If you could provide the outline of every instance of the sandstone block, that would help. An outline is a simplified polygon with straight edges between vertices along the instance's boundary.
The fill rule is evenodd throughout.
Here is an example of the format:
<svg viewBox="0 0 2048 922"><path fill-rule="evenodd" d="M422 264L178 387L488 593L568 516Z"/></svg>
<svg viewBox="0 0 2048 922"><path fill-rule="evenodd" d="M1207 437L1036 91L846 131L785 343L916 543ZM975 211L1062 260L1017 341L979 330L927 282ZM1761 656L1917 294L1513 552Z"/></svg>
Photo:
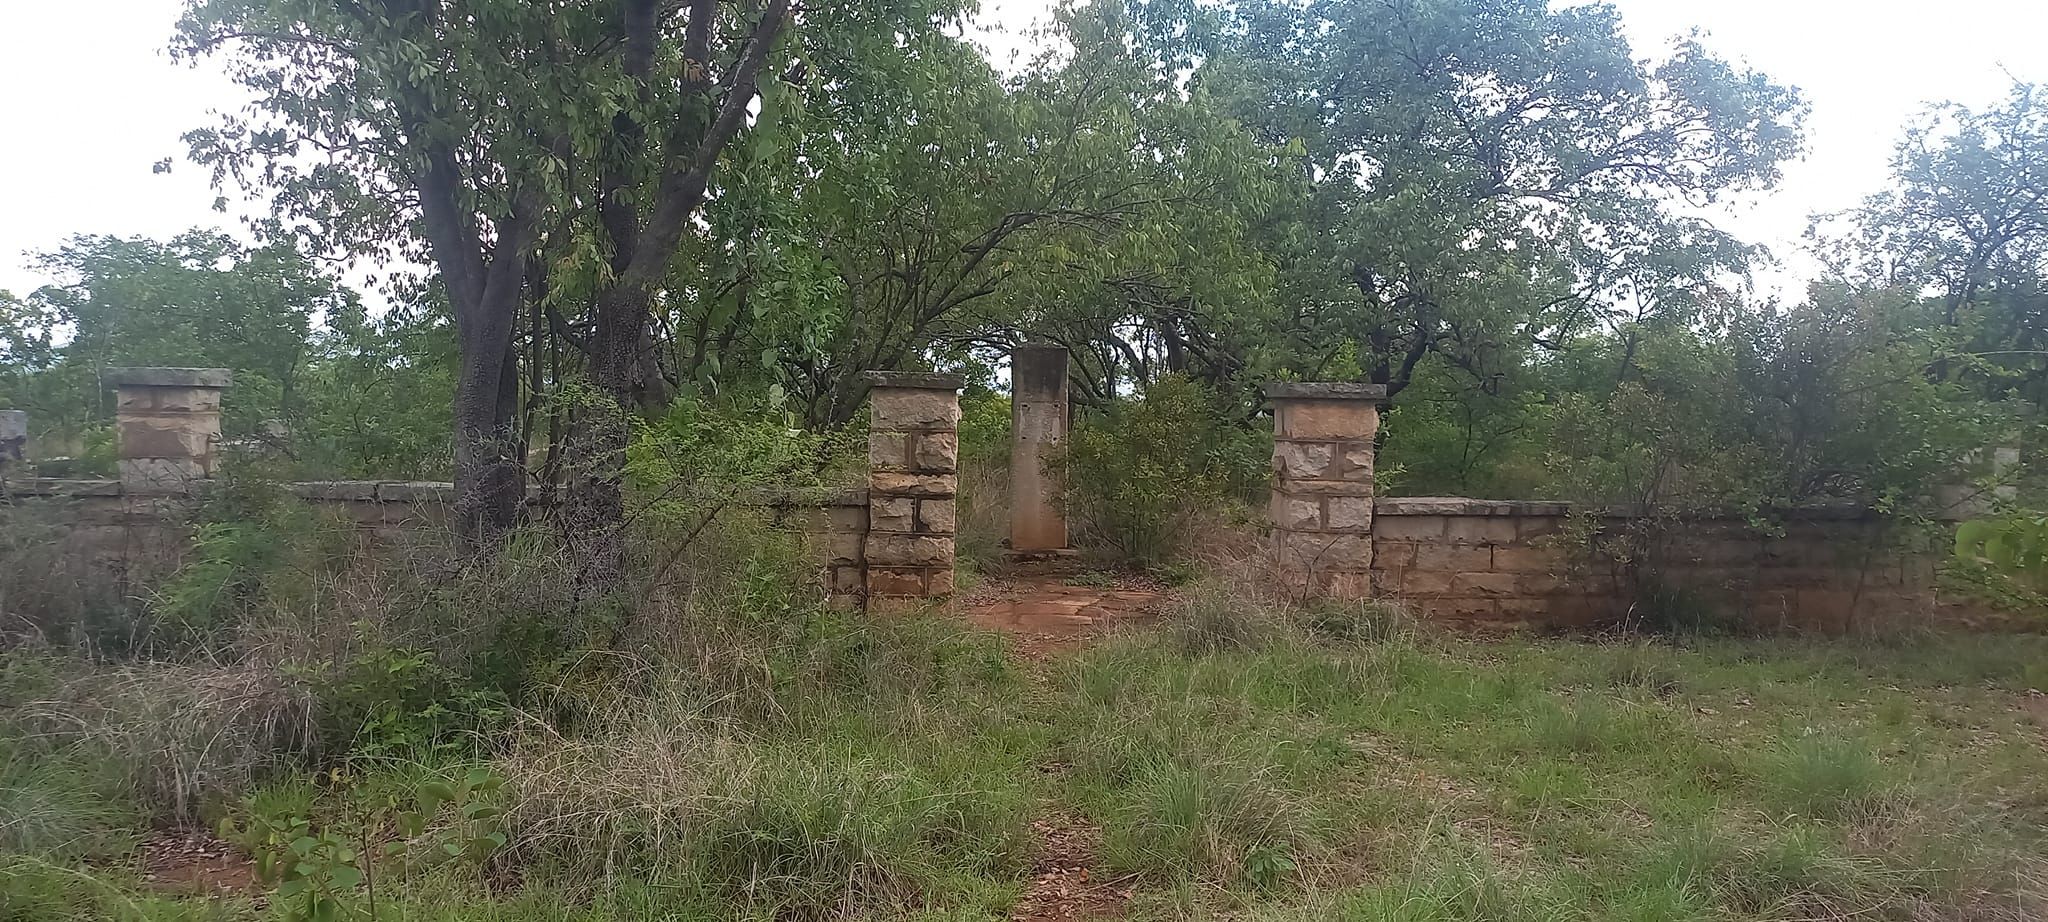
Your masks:
<svg viewBox="0 0 2048 922"><path fill-rule="evenodd" d="M1366 400L1287 400L1279 403L1279 434L1286 438L1323 439L1371 439L1378 429L1379 415L1375 403Z"/></svg>
<svg viewBox="0 0 2048 922"><path fill-rule="evenodd" d="M958 435L951 432L932 432L915 436L910 459L915 470L935 472L952 472L958 469Z"/></svg>
<svg viewBox="0 0 2048 922"><path fill-rule="evenodd" d="M1347 571L1331 571L1323 575L1321 582L1322 592L1331 597L1341 599L1369 599L1375 596L1372 574L1367 571Z"/></svg>
<svg viewBox="0 0 2048 922"><path fill-rule="evenodd" d="M1325 527L1331 530L1365 532L1371 529L1373 521L1373 500L1369 497L1331 497L1326 500L1327 516Z"/></svg>
<svg viewBox="0 0 2048 922"><path fill-rule="evenodd" d="M869 597L923 598L925 592L925 574L923 570L914 568L870 567L866 571L865 587Z"/></svg>
<svg viewBox="0 0 2048 922"><path fill-rule="evenodd" d="M1570 562L1564 549L1552 547L1502 546L1492 548L1492 569L1505 572L1546 573L1567 568Z"/></svg>
<svg viewBox="0 0 2048 922"><path fill-rule="evenodd" d="M196 459L164 458L122 458L117 461L120 479L125 490L135 491L183 492L192 486L192 482L206 479L211 473L210 466Z"/></svg>
<svg viewBox="0 0 2048 922"><path fill-rule="evenodd" d="M829 588L832 593L839 594L859 593L865 589L865 576L863 567L856 565L834 565L829 572Z"/></svg>
<svg viewBox="0 0 2048 922"><path fill-rule="evenodd" d="M1488 570L1493 566L1492 549L1487 547L1433 543L1416 543L1413 566L1420 569L1454 572ZM1383 518L1381 522L1392 521Z"/></svg>
<svg viewBox="0 0 2048 922"><path fill-rule="evenodd" d="M1480 516L1447 517L1446 535L1449 541L1471 544L1513 544L1517 538L1517 524L1512 517Z"/></svg>
<svg viewBox="0 0 2048 922"><path fill-rule="evenodd" d="M950 537L871 532L865 541L864 558L869 564L887 567L939 567L950 568L954 562L954 546Z"/></svg>
<svg viewBox="0 0 2048 922"><path fill-rule="evenodd" d="M1268 514L1270 522L1275 528L1291 531L1313 531L1321 528L1321 503L1314 497L1302 497L1284 493L1276 492L1271 495Z"/></svg>
<svg viewBox="0 0 2048 922"><path fill-rule="evenodd" d="M1416 515L1388 514L1388 506L1382 501L1375 506L1374 532L1377 538L1388 540L1405 540L1421 542L1437 542L1444 540L1449 520L1443 515Z"/></svg>
<svg viewBox="0 0 2048 922"><path fill-rule="evenodd" d="M1337 443L1337 456L1334 470L1336 475L1345 479L1370 482L1373 476L1374 466L1374 449L1370 441Z"/></svg>
<svg viewBox="0 0 2048 922"><path fill-rule="evenodd" d="M870 500L868 519L870 531L874 533L910 533L916 531L916 503L912 498L897 496L876 496Z"/></svg>
<svg viewBox="0 0 2048 922"><path fill-rule="evenodd" d="M955 589L955 571L950 568L933 570L926 575L926 596L936 598L951 595Z"/></svg>
<svg viewBox="0 0 2048 922"><path fill-rule="evenodd" d="M1488 571L1470 571L1456 574L1451 581L1451 592L1458 594L1481 596L1511 596L1518 595L1521 575Z"/></svg>
<svg viewBox="0 0 2048 922"><path fill-rule="evenodd" d="M952 430L957 428L960 413L957 393L950 390L915 388L877 388L871 392L871 430Z"/></svg>
<svg viewBox="0 0 2048 922"><path fill-rule="evenodd" d="M859 505L835 505L827 509L827 517L828 529L833 532L862 534L868 530L868 501L863 499Z"/></svg>
<svg viewBox="0 0 2048 922"><path fill-rule="evenodd" d="M1374 486L1370 479L1353 480L1306 479L1290 478L1284 481L1283 490L1291 494L1326 496L1372 496Z"/></svg>
<svg viewBox="0 0 2048 922"><path fill-rule="evenodd" d="M204 387L157 387L147 389L153 399L155 411L162 413L216 413L221 409L223 389Z"/></svg>
<svg viewBox="0 0 2048 922"><path fill-rule="evenodd" d="M125 458L168 458L199 459L209 457L219 435L218 418L213 419L210 427L193 418L140 417L129 416L118 419L117 428L120 455Z"/></svg>
<svg viewBox="0 0 2048 922"><path fill-rule="evenodd" d="M826 535L824 545L828 561L835 565L836 570L859 566L864 561L864 536L857 534L838 533Z"/></svg>
<svg viewBox="0 0 2048 922"><path fill-rule="evenodd" d="M1408 568L1401 571L1395 584L1398 592L1405 595L1424 596L1438 596L1450 593L1454 574L1448 571L1415 569Z"/></svg>
<svg viewBox="0 0 2048 922"><path fill-rule="evenodd" d="M884 472L878 471L870 475L871 494L881 495L942 498L948 498L957 494L957 477L953 474Z"/></svg>
<svg viewBox="0 0 2048 922"><path fill-rule="evenodd" d="M1411 607L1419 614L1432 620L1456 624L1489 624L1498 623L1500 616L1497 601L1487 598L1427 598L1412 601Z"/></svg>
<svg viewBox="0 0 2048 922"><path fill-rule="evenodd" d="M909 444L913 437L910 433L874 430L869 434L869 467L874 470L900 471L910 469Z"/></svg>
<svg viewBox="0 0 2048 922"><path fill-rule="evenodd" d="M1335 456L1335 445L1327 442L1276 442L1274 449L1274 467L1283 479L1321 479L1331 467Z"/></svg>
<svg viewBox="0 0 2048 922"><path fill-rule="evenodd" d="M1371 537L1363 535L1331 534L1311 532L1277 532L1275 537L1276 547L1283 565L1304 567L1313 570L1357 570L1369 568L1372 554Z"/></svg>
<svg viewBox="0 0 2048 922"><path fill-rule="evenodd" d="M1417 553L1417 546L1414 542L1387 540L1381 539L1375 536L1374 545L1374 558L1375 566L1384 568L1412 566L1415 562Z"/></svg>
<svg viewBox="0 0 2048 922"><path fill-rule="evenodd" d="M916 532L950 535L955 534L956 522L955 499L922 499L917 501L916 518Z"/></svg>

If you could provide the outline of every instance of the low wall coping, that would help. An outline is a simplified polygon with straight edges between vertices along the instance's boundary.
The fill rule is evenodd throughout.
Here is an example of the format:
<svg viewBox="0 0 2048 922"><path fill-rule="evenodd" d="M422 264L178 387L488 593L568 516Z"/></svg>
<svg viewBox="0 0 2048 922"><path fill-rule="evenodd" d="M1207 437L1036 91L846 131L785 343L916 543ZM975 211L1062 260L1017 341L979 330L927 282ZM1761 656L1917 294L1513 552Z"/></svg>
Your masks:
<svg viewBox="0 0 2048 922"><path fill-rule="evenodd" d="M1266 398L1295 400L1308 399L1348 400L1384 400L1386 396L1386 386L1378 384L1355 382L1272 382L1264 385L1263 391Z"/></svg>
<svg viewBox="0 0 2048 922"><path fill-rule="evenodd" d="M1514 500L1491 500L1462 497L1398 497L1377 499L1374 505L1374 514L1384 516L1560 516L1570 514L1573 505L1565 502Z"/></svg>
<svg viewBox="0 0 2048 922"><path fill-rule="evenodd" d="M214 388L223 389L231 386L232 374L230 369L218 368L147 367L118 367L106 369L105 376L110 383L119 386L150 386Z"/></svg>
<svg viewBox="0 0 2048 922"><path fill-rule="evenodd" d="M124 494L123 484L118 480L38 478L7 479L0 485L7 493L36 496L119 496Z"/></svg>
<svg viewBox="0 0 2048 922"><path fill-rule="evenodd" d="M959 390L965 385L965 379L963 375L947 373L894 371L871 371L863 374L863 380L873 387L943 390Z"/></svg>
<svg viewBox="0 0 2048 922"><path fill-rule="evenodd" d="M1604 518L1640 518L1655 514L1643 504L1624 504L1587 507L1565 501L1501 500L1460 497L1381 497L1374 502L1374 514L1378 516L1501 516L1554 517L1570 515L1578 510L1587 509ZM1794 521L1850 521L1880 518L1875 510L1856 504L1828 504L1762 510L1760 514L1772 518ZM1747 519L1750 515L1732 511L1720 513L1704 512L1674 512L1668 514L1675 519Z"/></svg>

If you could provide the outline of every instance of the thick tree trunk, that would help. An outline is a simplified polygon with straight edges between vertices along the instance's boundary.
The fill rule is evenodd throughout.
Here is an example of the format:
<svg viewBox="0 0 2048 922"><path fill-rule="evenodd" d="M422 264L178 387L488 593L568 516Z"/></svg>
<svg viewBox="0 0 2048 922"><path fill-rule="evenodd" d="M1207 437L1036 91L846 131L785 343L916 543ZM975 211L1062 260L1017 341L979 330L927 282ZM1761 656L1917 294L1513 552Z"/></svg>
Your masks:
<svg viewBox="0 0 2048 922"><path fill-rule="evenodd" d="M578 442L568 520L582 547L581 582L588 593L601 594L614 588L625 573L625 462L631 436L631 419L643 409L649 395L648 383L641 379L649 367L642 357L651 293L624 279L600 295L589 345L591 379L603 396L586 409L586 422Z"/></svg>
<svg viewBox="0 0 2048 922"><path fill-rule="evenodd" d="M491 356L487 343L463 350L454 405L454 459L456 494L452 525L470 550L487 548L516 523L524 490L524 464L516 422L517 381L506 373L511 358L508 341L497 356Z"/></svg>

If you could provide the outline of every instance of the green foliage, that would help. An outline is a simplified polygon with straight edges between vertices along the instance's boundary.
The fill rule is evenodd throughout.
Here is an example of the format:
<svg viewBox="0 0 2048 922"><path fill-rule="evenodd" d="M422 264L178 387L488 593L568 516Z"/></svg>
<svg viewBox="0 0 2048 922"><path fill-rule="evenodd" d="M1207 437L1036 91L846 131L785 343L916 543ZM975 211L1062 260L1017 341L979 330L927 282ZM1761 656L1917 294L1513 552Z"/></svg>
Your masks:
<svg viewBox="0 0 2048 922"><path fill-rule="evenodd" d="M221 480L200 508L196 533L184 564L155 594L151 608L156 620L152 626L157 640L177 646L216 647L229 641L244 622L277 609L303 608L312 602L322 582L343 560L353 540L350 526L289 494L282 484L252 472L238 471Z"/></svg>
<svg viewBox="0 0 2048 922"><path fill-rule="evenodd" d="M441 666L430 651L371 647L342 663L304 669L318 704L322 749L329 753L363 758L467 755L487 746L490 738L506 728L505 692Z"/></svg>
<svg viewBox="0 0 2048 922"><path fill-rule="evenodd" d="M237 815L222 818L217 834L253 855L257 880L273 889L273 901L287 922L331 922L338 919L377 918L377 894L372 884L382 857L404 869L462 865L474 876L509 841L500 826L502 777L476 766L454 780L434 779L421 782L408 809L389 804L358 820L356 827L314 823L307 804L249 798ZM381 850L368 848L373 837L383 835L387 824L396 828L400 837L384 841Z"/></svg>
<svg viewBox="0 0 2048 922"><path fill-rule="evenodd" d="M1061 455L1052 461L1065 485L1065 507L1081 539L1117 560L1137 567L1157 567L1190 549L1195 521L1242 500L1264 482L1269 449L1258 436L1227 421L1213 394L1187 379L1169 377L1153 382L1142 397L1116 403L1100 418L1080 421Z"/></svg>
<svg viewBox="0 0 2048 922"><path fill-rule="evenodd" d="M1963 563L1983 566L1999 577L2009 581L2022 591L2039 594L2048 592L2048 515L2015 514L1999 519L1980 519L1962 523L1956 531L1955 554Z"/></svg>

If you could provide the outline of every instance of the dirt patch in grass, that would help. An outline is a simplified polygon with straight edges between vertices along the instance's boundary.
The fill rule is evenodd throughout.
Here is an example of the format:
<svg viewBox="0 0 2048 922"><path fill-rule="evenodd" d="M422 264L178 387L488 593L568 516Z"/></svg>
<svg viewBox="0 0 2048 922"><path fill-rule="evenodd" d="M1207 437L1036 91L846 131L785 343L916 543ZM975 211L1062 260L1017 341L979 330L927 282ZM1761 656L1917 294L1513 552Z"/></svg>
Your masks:
<svg viewBox="0 0 2048 922"><path fill-rule="evenodd" d="M1009 915L1013 922L1063 922L1067 920L1122 919L1135 890L1116 881L1103 879L1099 870L1098 854L1101 837L1100 830L1072 814L1056 813L1031 824L1040 847L1033 864L1030 886Z"/></svg>
<svg viewBox="0 0 2048 922"><path fill-rule="evenodd" d="M142 877L151 888L166 892L205 896L254 895L261 889L252 859L230 844L204 831L156 832L143 841L138 849Z"/></svg>

